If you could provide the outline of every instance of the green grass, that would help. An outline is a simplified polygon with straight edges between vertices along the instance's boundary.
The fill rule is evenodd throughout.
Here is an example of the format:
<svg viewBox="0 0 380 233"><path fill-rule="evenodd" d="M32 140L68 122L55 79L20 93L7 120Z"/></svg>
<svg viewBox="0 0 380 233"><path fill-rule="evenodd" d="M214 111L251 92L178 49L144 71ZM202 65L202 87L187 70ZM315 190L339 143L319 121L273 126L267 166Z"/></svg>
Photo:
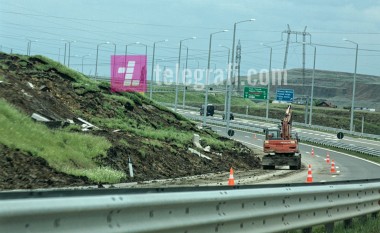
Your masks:
<svg viewBox="0 0 380 233"><path fill-rule="evenodd" d="M5 79L3 75L0 75L0 81L4 81Z"/></svg>
<svg viewBox="0 0 380 233"><path fill-rule="evenodd" d="M42 71L47 71L53 69L54 69L60 73L64 74L67 78L72 79L73 79L73 81L72 85L77 93L79 94L83 94L87 92L95 92L100 91L100 89L98 85L99 83L95 81L90 79L81 73L71 69L63 65L62 64L51 59L40 55L37 55L32 58L36 58L42 62L41 64L37 64L33 67Z"/></svg>
<svg viewBox="0 0 380 233"><path fill-rule="evenodd" d="M378 217L374 218L370 217L368 217L364 222L362 217L355 217L357 218L353 218L353 224L351 228L349 228L345 229L344 226L343 221L339 221L335 223L334 229L334 233L376 233L380 232L380 218ZM317 227L313 227L313 233L322 233L326 232L324 226L315 226ZM300 230L296 230L298 231L291 231L288 233L296 233L303 232Z"/></svg>
<svg viewBox="0 0 380 233"><path fill-rule="evenodd" d="M100 155L105 156L108 149L112 145L105 138L79 133L73 133L65 131L52 130L41 124L33 122L28 116L23 115L5 101L0 98L0 143L10 147L30 152L35 156L43 157L50 166L59 171L80 176L86 176L94 181L105 182L118 182L124 177L124 173L113 170L107 167L99 167L93 159Z"/></svg>

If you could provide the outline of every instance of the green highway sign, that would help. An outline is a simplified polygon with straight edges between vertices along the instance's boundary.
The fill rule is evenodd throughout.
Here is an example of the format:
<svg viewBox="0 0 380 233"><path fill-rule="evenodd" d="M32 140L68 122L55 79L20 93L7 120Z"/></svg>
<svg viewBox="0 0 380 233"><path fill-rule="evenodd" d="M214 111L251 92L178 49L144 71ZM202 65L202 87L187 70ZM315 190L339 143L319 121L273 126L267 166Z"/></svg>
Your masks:
<svg viewBox="0 0 380 233"><path fill-rule="evenodd" d="M250 87L246 86L245 88L244 86L244 98L254 99L265 100L267 99L268 89L266 88Z"/></svg>

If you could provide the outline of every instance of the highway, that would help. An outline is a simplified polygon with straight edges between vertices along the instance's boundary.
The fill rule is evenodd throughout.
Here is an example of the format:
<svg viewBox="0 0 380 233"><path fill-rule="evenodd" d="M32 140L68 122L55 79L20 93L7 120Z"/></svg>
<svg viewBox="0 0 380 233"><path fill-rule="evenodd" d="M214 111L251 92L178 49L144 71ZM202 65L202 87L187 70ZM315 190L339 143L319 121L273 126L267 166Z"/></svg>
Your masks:
<svg viewBox="0 0 380 233"><path fill-rule="evenodd" d="M334 141L338 141L343 143L370 148L380 151L380 141L371 140L362 138L356 138L345 135L343 139L338 139L336 134L327 132L321 132L308 129L293 127L293 131L297 132L301 136L305 136L318 139L326 139ZM230 122L233 124L238 123L242 123L247 124L253 127L258 126L273 127L277 127L277 124L259 121L251 119L246 119L234 117L236 118ZM199 111L185 110L179 109L178 112L185 115L188 114L195 115L199 115ZM213 118L221 120L223 118L219 115L215 115L210 118ZM280 124L280 118L278 122Z"/></svg>
<svg viewBox="0 0 380 233"><path fill-rule="evenodd" d="M265 181L265 183L294 183L305 182L307 175L307 166L310 164L312 168L313 182L323 182L336 181L379 178L380 176L380 164L353 156L346 153L338 152L320 147L301 143L300 148L302 156L302 160L303 166L302 171L285 177L269 181ZM262 151L262 147L264 136L260 134L256 134L256 140L254 137L254 133L240 130L235 130L235 135L231 138L251 147ZM309 136L330 138L335 141L336 135L327 133L323 133L297 128L299 129L295 129L300 135L305 134ZM365 145L380 149L376 141L346 137L346 142L357 143L361 145ZM241 122L252 124L252 127L257 126L274 126L274 124L270 124L242 119L235 119L231 125ZM219 134L223 136L227 136L225 127L218 126L211 123L209 126ZM326 157L328 151L330 159L335 161L337 173L332 174L330 173L331 165L326 162ZM185 116L189 114L199 114L199 112L184 110L177 111ZM311 155L312 147L314 150L314 156ZM211 119L214 118L220 118L217 116L207 118ZM280 167L279 169L287 169L287 167Z"/></svg>
<svg viewBox="0 0 380 233"><path fill-rule="evenodd" d="M303 171L299 173L286 177L270 181L265 181L265 183L301 183L306 181L307 167L310 163L312 167L313 182L320 182L339 181L348 180L367 179L380 178L380 164L376 164L376 163L352 156L348 154L301 143L300 150L302 155ZM235 130L235 135L231 138L251 147L262 150L264 136L256 133L256 140L254 137L254 133L246 132L239 130ZM337 172L333 174L330 173L331 165L326 162L326 158L327 152L329 152L330 158L335 160L336 168ZM219 134L226 137L225 128L217 126L211 127ZM314 150L314 156L311 155L312 147ZM282 169L287 169L287 167L283 167Z"/></svg>

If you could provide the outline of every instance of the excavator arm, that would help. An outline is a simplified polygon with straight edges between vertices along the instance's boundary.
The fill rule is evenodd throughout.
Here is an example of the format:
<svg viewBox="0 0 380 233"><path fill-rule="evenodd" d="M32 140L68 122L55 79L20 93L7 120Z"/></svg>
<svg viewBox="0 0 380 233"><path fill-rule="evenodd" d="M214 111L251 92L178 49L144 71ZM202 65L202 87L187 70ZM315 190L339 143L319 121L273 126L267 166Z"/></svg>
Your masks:
<svg viewBox="0 0 380 233"><path fill-rule="evenodd" d="M282 130L281 135L284 140L290 140L291 138L291 134L292 116L292 112L291 105L289 105L285 113L285 116L282 121Z"/></svg>

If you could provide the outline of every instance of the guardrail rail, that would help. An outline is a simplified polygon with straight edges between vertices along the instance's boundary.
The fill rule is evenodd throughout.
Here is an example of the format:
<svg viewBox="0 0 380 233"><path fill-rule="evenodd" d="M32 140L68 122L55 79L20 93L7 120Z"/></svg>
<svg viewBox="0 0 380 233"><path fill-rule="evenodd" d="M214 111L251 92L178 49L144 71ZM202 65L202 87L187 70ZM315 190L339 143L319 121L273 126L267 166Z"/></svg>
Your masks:
<svg viewBox="0 0 380 233"><path fill-rule="evenodd" d="M331 229L335 221L348 219L372 213L377 214L380 210L380 180L361 181L302 184L219 187L174 189L146 189L145 193L131 192L119 190L108 190L103 194L92 195L89 190L82 190L79 195L67 195L56 190L54 195L44 195L44 192L25 192L24 198L19 192L13 199L11 193L6 194L5 199L0 192L0 232L36 232L41 233L68 232L72 233L77 232L105 233L122 232L146 233L153 232L185 232L189 233L202 232L234 233L247 232L282 232L295 229L309 229L313 226L323 224Z"/></svg>

